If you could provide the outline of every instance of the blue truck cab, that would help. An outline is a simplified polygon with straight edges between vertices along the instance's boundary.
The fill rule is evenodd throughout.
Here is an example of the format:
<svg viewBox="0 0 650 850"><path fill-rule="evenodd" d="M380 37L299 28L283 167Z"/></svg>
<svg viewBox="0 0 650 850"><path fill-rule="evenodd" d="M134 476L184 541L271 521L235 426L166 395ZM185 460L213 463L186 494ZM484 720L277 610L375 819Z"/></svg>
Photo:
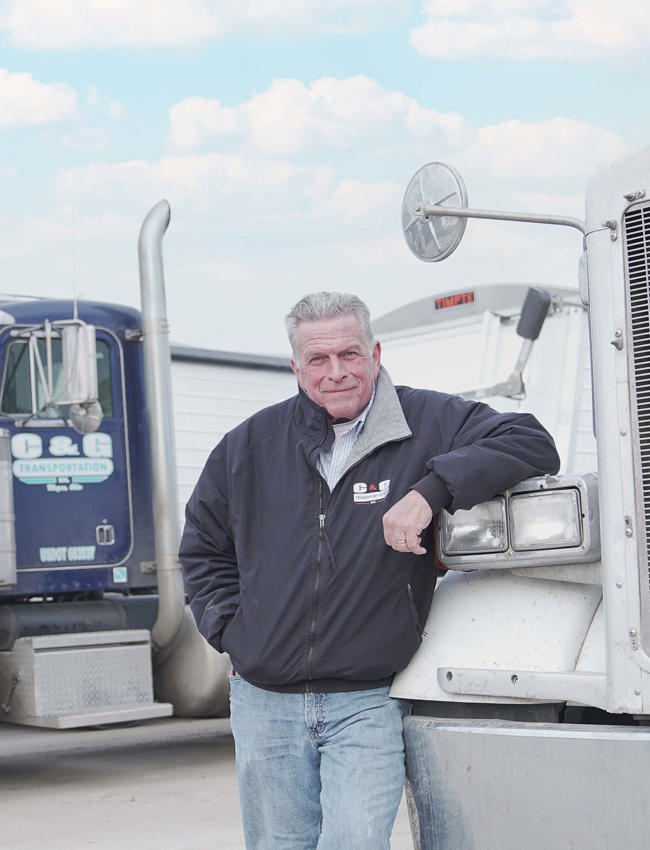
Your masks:
<svg viewBox="0 0 650 850"><path fill-rule="evenodd" d="M15 520L16 582L0 588L0 602L38 597L57 601L101 598L106 592L139 593L155 590L149 450L145 417L140 314L137 310L117 305L59 300L33 300L0 305L0 428L9 431ZM42 404L42 378L51 382L54 397L66 397L63 382L61 326L74 317L93 327L96 341L97 386L101 417L98 429L81 434L69 422L70 404ZM38 362L45 362L47 346L50 350L50 375L40 375ZM42 330L47 322L52 329L50 341Z"/></svg>

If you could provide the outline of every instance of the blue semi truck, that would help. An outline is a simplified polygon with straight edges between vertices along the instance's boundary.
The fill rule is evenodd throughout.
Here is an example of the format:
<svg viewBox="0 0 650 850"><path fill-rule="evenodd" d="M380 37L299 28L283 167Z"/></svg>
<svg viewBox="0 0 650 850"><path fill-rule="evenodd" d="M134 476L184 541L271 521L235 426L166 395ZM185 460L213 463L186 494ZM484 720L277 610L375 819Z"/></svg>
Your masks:
<svg viewBox="0 0 650 850"><path fill-rule="evenodd" d="M145 219L139 240L142 311L114 304L36 299L0 303L0 721L60 728L132 721L168 715L201 716L228 712L226 662L201 639L187 610L176 554L183 503L192 481L219 435L256 408L294 393L295 383L286 358L220 353L169 344L162 269L162 239L169 220L169 205L161 201ZM188 459L179 489L171 377L173 365L180 370L179 384L192 410L177 412L182 454Z"/></svg>

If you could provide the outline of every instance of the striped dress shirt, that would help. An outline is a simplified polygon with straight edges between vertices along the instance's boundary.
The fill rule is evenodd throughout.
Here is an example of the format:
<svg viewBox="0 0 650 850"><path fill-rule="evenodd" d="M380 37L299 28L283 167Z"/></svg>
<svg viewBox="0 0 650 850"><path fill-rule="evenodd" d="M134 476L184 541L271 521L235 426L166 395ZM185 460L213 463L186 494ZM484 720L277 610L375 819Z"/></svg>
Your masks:
<svg viewBox="0 0 650 850"><path fill-rule="evenodd" d="M321 451L318 458L318 470L326 480L331 493L340 478L345 467L345 463L363 428L368 414L374 400L374 388L370 402L358 417L354 420L333 425L335 439L330 449Z"/></svg>

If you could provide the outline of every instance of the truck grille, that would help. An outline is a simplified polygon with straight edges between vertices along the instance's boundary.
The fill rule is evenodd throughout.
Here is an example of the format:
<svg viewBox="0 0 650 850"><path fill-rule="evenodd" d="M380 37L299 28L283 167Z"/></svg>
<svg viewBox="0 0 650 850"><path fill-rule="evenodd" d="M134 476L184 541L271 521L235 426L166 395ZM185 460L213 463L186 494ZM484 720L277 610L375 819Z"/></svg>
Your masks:
<svg viewBox="0 0 650 850"><path fill-rule="evenodd" d="M650 594L650 571L648 567L648 553L650 549L650 205L632 207L624 216L624 226L629 295L629 315L631 332L634 384L634 397L631 401L633 412L636 406L637 443L635 453L641 476L640 484L645 522L645 545L640 553L647 575L647 587Z"/></svg>

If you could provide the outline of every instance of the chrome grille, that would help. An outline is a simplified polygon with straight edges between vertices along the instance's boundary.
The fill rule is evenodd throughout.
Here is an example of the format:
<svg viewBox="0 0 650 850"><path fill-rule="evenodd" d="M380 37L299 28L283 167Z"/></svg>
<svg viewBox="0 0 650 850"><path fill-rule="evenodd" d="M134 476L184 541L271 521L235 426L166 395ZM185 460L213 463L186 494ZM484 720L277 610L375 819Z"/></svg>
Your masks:
<svg viewBox="0 0 650 850"><path fill-rule="evenodd" d="M624 216L624 227L628 284L629 317L631 334L634 384L634 397L631 401L632 409L636 411L636 425L637 443L635 451L641 474L640 493L644 502L638 518L645 517L645 544L641 563L646 565L648 593L650 590L650 570L648 566L648 553L650 549L650 205L632 207Z"/></svg>

